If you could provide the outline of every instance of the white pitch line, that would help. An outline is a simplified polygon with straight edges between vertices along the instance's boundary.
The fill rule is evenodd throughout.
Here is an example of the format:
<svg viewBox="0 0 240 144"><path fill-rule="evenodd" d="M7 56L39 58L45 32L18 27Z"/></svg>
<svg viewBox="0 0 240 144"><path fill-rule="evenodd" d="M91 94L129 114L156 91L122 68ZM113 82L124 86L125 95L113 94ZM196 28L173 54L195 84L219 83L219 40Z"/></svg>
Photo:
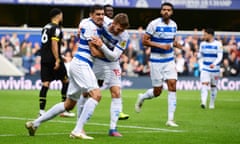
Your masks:
<svg viewBox="0 0 240 144"><path fill-rule="evenodd" d="M121 131L122 134L126 134L137 133L143 134L144 133L160 133L165 131ZM36 135L43 136L47 136L62 135L68 135L71 133L56 133L52 132L54 133L39 133ZM25 136L27 135L19 134L0 134L0 137L12 137L21 136ZM104 134L107 134L107 132L87 132L87 134L102 134L100 135Z"/></svg>
<svg viewBox="0 0 240 144"><path fill-rule="evenodd" d="M144 127L140 126L124 125L118 125L118 127L124 128L139 129L153 131L171 132L176 132L176 133L181 132L185 132L187 131L181 130L168 129L162 128L158 128ZM34 119L27 118L17 117L1 116L0 115L0 119L13 120L32 120ZM76 122L77 121L72 121L56 120L51 120L48 122L63 123L68 123L75 124ZM99 123L87 123L87 125L102 126L109 127L109 124Z"/></svg>

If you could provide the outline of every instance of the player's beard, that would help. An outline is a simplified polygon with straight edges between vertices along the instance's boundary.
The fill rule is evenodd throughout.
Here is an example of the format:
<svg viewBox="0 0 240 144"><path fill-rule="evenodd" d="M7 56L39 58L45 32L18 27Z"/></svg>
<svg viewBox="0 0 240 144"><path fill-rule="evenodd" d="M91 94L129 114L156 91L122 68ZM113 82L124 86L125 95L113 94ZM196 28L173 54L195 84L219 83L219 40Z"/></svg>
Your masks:
<svg viewBox="0 0 240 144"><path fill-rule="evenodd" d="M168 20L170 18L169 14L165 13L164 15L163 13L163 18L164 20Z"/></svg>

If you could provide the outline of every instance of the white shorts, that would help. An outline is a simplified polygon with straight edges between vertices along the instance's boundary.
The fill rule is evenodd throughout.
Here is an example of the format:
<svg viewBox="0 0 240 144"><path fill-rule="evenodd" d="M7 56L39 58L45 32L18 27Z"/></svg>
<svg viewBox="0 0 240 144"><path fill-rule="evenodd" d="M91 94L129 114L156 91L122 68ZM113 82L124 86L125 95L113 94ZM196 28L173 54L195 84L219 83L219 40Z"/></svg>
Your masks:
<svg viewBox="0 0 240 144"><path fill-rule="evenodd" d="M108 87L117 86L121 87L121 69L119 64L117 63L105 63L104 65L102 64L94 64L93 69L93 70L95 74L97 79L100 80L104 80L104 84L108 86Z"/></svg>
<svg viewBox="0 0 240 144"><path fill-rule="evenodd" d="M216 72L212 73L214 72L209 72L202 70L200 75L200 79L201 83L206 82L210 83L212 85L217 85L217 82L219 78L220 73L218 72Z"/></svg>
<svg viewBox="0 0 240 144"><path fill-rule="evenodd" d="M177 74L176 65L174 61L170 61L172 62L162 63L152 63L151 61L150 65L151 71L150 69L150 74L152 82L152 86L154 87L158 87L163 85L164 81L170 79L176 79L177 81Z"/></svg>
<svg viewBox="0 0 240 144"><path fill-rule="evenodd" d="M79 60L75 58L74 57L70 64L69 72L70 74L69 81L69 85L67 93L68 97L73 100L77 101L82 93L91 91L91 90L99 88L97 82L97 80L93 72L91 67L86 63Z"/></svg>

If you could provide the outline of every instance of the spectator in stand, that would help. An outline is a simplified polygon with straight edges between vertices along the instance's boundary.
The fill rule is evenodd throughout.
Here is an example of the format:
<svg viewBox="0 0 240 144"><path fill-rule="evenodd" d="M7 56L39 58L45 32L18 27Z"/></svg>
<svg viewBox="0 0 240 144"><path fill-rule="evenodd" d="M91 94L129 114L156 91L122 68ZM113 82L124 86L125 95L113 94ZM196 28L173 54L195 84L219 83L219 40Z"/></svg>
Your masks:
<svg viewBox="0 0 240 144"><path fill-rule="evenodd" d="M231 68L229 64L229 61L226 57L225 59L224 57L223 62L221 65L220 72L220 76L223 77L227 77L231 75Z"/></svg>
<svg viewBox="0 0 240 144"><path fill-rule="evenodd" d="M40 65L41 60L41 56L36 56L34 60L34 62L32 66L31 67L31 75L38 74L40 73L41 67L41 63Z"/></svg>
<svg viewBox="0 0 240 144"><path fill-rule="evenodd" d="M2 51L3 55L10 61L12 61L13 54L14 48L13 44L10 42L10 38L9 35L5 35L7 36L2 37L1 41Z"/></svg>
<svg viewBox="0 0 240 144"><path fill-rule="evenodd" d="M237 58L236 52L235 51L231 51L229 57L230 72L230 75L233 76L237 76L239 72L240 64L239 60Z"/></svg>
<svg viewBox="0 0 240 144"><path fill-rule="evenodd" d="M175 60L176 62L176 69L178 73L179 76L184 75L184 71L185 59L183 57L181 53L177 53L176 56Z"/></svg>
<svg viewBox="0 0 240 144"><path fill-rule="evenodd" d="M13 44L14 48L14 55L18 55L20 51L20 41L18 37L17 33L13 33L11 39L10 37L10 42Z"/></svg>
<svg viewBox="0 0 240 144"><path fill-rule="evenodd" d="M137 54L137 53L134 49L133 45L130 41L129 43L125 53L126 55L129 59L132 58L136 58Z"/></svg>
<svg viewBox="0 0 240 144"><path fill-rule="evenodd" d="M195 53L194 51L193 56L195 59L194 58L192 62L193 66L192 64L193 68L193 76L195 77L199 77L200 75L200 68L199 63L197 57L198 53L196 51Z"/></svg>
<svg viewBox="0 0 240 144"><path fill-rule="evenodd" d="M77 38L73 33L72 35L71 33L70 38L67 42L68 46L67 44L67 50L65 51L69 51L73 53L73 55L76 51L77 52L78 47Z"/></svg>
<svg viewBox="0 0 240 144"><path fill-rule="evenodd" d="M140 62L141 63L143 63L143 58L142 60L143 54L143 52L140 48L140 40L141 40L136 33L133 33L131 36L130 40L130 44L132 47L133 53L137 54L136 55L136 60Z"/></svg>
<svg viewBox="0 0 240 144"><path fill-rule="evenodd" d="M22 42L22 43L25 42L29 43L30 42L29 37L30 39L30 33L26 33Z"/></svg>
<svg viewBox="0 0 240 144"><path fill-rule="evenodd" d="M66 51L64 55L64 63L67 71L68 77L69 75L69 71L70 63L72 59L73 58L72 53L71 51Z"/></svg>
<svg viewBox="0 0 240 144"><path fill-rule="evenodd" d="M137 65L137 61L133 58L135 57L131 57L129 60L129 62L127 66L127 76L133 77L137 77L138 76L135 72Z"/></svg>
<svg viewBox="0 0 240 144"><path fill-rule="evenodd" d="M148 63L144 60L146 59L145 48L143 44L142 43L143 36L144 34L142 26L139 26L137 30L137 38L139 41L138 40L139 47L139 51L137 53L137 58L140 62L140 63L144 65Z"/></svg>
<svg viewBox="0 0 240 144"><path fill-rule="evenodd" d="M38 56L40 55L40 45L37 41L36 43L35 41L34 46L32 49L32 54L35 56L33 57Z"/></svg>
<svg viewBox="0 0 240 144"><path fill-rule="evenodd" d="M10 44L6 44L3 48L3 55L10 61L12 61L13 53L13 48ZM7 43L8 43L8 42L7 41Z"/></svg>
<svg viewBox="0 0 240 144"><path fill-rule="evenodd" d="M122 71L122 76L126 76L127 74L128 63L128 59L127 55L123 54L123 56L122 54L120 60L120 64Z"/></svg>
<svg viewBox="0 0 240 144"><path fill-rule="evenodd" d="M31 68L34 62L34 58L32 54L31 55L31 51L26 51L25 55L22 56L22 63L23 61L22 65L24 69L26 75L27 73L27 75L31 74Z"/></svg>

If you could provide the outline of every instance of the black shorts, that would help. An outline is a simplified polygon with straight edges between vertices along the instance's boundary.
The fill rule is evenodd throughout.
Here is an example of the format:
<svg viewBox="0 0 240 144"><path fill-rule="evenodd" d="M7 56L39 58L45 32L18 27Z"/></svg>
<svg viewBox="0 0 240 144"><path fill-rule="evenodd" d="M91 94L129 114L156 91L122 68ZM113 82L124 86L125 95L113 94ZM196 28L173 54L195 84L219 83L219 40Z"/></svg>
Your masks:
<svg viewBox="0 0 240 144"><path fill-rule="evenodd" d="M66 80L68 79L67 72L65 66L63 62L62 63L61 61L60 66L58 70L54 70L55 63L41 63L41 78L42 82L48 81L50 82L54 80Z"/></svg>

